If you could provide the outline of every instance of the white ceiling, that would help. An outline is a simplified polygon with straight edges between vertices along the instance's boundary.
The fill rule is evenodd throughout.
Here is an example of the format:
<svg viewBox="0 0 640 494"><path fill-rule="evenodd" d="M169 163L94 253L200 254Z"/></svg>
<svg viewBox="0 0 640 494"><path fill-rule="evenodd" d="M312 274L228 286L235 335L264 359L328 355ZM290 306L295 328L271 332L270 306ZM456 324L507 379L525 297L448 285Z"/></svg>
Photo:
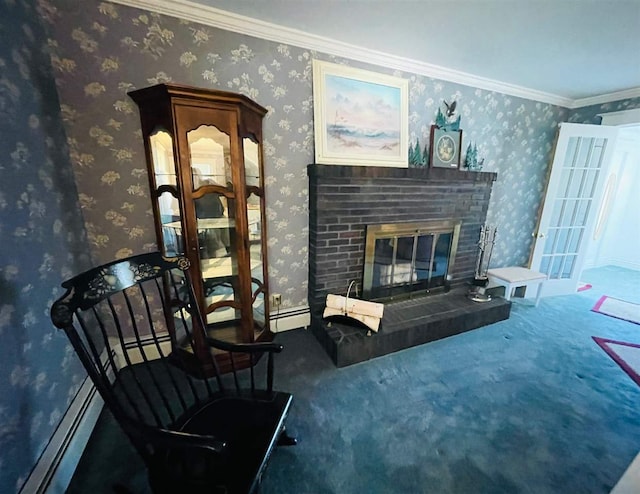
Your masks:
<svg viewBox="0 0 640 494"><path fill-rule="evenodd" d="M300 45L308 47L339 45L343 48L336 55L356 46L383 65L387 53L395 62L386 66L398 67L398 61L418 64L422 73L460 82L476 79L487 84L472 84L482 87L500 84L519 90L540 92L542 101L566 100L571 107L606 101L605 95L631 97L640 96L640 0L190 0L179 1L172 4L205 5L214 13L219 9L242 16L227 16L233 23L256 27L257 34L250 29L245 33L257 35L264 31L267 39L277 40L279 32L285 42L300 40ZM192 19L199 18L194 9Z"/></svg>

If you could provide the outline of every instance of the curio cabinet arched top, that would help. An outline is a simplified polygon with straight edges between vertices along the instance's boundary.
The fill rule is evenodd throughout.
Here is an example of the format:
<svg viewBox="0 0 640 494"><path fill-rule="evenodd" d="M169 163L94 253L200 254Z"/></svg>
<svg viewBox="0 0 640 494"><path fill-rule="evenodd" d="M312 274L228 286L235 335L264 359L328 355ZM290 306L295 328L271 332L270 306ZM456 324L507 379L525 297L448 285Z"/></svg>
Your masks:
<svg viewBox="0 0 640 494"><path fill-rule="evenodd" d="M191 274L199 302L207 321L209 335L220 340L236 343L272 340L268 326L269 318L262 138L262 120L267 110L244 95L167 83L129 92L130 96L139 107L159 248L166 255L184 254L191 262Z"/></svg>

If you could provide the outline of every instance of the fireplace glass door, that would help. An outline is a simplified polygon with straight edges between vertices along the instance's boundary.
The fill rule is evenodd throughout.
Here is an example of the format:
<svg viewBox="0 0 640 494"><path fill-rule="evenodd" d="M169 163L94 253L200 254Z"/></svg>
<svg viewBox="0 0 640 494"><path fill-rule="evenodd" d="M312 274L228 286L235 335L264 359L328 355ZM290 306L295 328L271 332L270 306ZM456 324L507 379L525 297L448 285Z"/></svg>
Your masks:
<svg viewBox="0 0 640 494"><path fill-rule="evenodd" d="M459 225L451 225L447 222L440 222L437 226L408 224L386 225L372 225L367 230L367 239L363 291L366 299L382 299L399 298L428 293L435 289L444 289L447 285L447 275L451 268L455 254L459 232Z"/></svg>

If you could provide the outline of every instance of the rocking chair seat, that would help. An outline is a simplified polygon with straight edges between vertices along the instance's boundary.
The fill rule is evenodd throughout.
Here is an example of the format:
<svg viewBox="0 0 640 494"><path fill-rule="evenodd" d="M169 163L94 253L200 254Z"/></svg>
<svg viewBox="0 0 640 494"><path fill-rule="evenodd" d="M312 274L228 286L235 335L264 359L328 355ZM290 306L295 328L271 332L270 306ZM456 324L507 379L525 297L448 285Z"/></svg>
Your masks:
<svg viewBox="0 0 640 494"><path fill-rule="evenodd" d="M172 465L181 464L174 456L183 452L168 451L163 463L149 472L151 485L161 486L168 492L210 493L212 484L219 483L225 487L220 491L229 494L254 492L260 481L270 456L284 427L284 423L292 400L291 394L282 392L258 392L233 395L219 394L189 415L179 429L180 432L204 436L212 436L226 444L224 476L220 474L220 469L215 469L215 478L207 478L207 473L203 472L204 478L193 477L186 479L194 481L185 486L185 479L180 472L172 472Z"/></svg>

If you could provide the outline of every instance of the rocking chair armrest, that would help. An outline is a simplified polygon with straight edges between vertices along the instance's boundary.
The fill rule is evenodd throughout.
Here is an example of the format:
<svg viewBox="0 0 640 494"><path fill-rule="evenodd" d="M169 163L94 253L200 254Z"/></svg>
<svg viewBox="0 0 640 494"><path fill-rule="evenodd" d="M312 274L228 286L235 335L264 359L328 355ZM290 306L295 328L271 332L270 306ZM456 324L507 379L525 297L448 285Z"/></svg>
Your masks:
<svg viewBox="0 0 640 494"><path fill-rule="evenodd" d="M205 449L217 453L223 453L227 448L227 443L212 436L206 435L198 435L185 432L162 429L161 430L151 428L147 433L155 437L154 439L165 446L175 448L190 448Z"/></svg>
<svg viewBox="0 0 640 494"><path fill-rule="evenodd" d="M249 343L231 343L223 341L210 337L206 337L206 340L209 345L218 349L230 352L241 353L261 353L265 352L272 353L279 353L283 350L283 346L279 344L269 342Z"/></svg>
<svg viewBox="0 0 640 494"><path fill-rule="evenodd" d="M230 352L230 354L237 353L243 353L252 355L267 353L266 391L270 392L273 390L274 370L274 354L279 353L283 350L283 346L272 342L246 343L241 344L225 342L211 337L206 337L207 344L212 347ZM255 390L255 380L253 362L253 357L251 357L252 363L250 367L251 371L251 389ZM235 368L233 372L236 385L236 389L239 389L238 381ZM231 361L233 366L233 355L231 355Z"/></svg>
<svg viewBox="0 0 640 494"><path fill-rule="evenodd" d="M121 423L129 433L142 437L164 447L173 448L191 448L204 449L216 453L223 453L227 448L227 443L210 435L202 435L162 428L160 429L155 427L124 419Z"/></svg>

